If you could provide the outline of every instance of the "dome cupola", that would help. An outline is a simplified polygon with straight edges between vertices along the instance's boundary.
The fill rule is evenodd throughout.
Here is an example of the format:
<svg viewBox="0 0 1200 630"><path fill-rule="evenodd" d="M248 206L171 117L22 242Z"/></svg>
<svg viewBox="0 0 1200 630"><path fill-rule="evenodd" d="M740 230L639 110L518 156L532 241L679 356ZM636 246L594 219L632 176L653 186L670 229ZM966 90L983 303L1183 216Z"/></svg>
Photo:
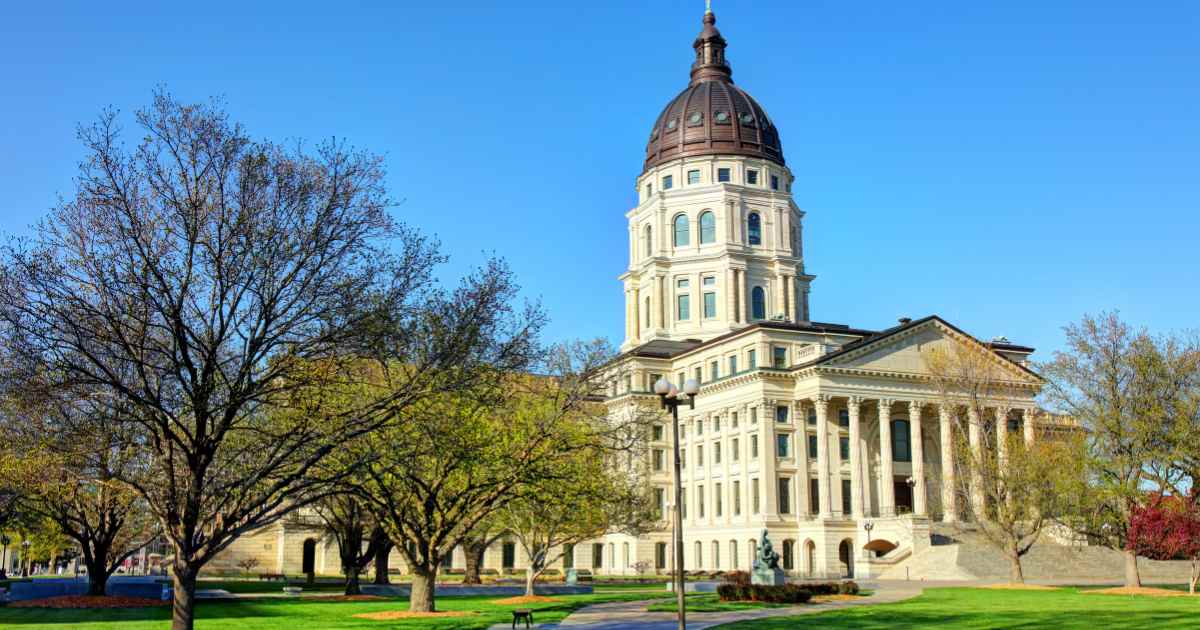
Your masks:
<svg viewBox="0 0 1200 630"><path fill-rule="evenodd" d="M746 92L733 84L731 68L725 56L726 41L716 27L715 14L709 9L704 14L701 31L693 43L696 57L691 67L689 86L668 103L657 118L651 132L644 166L645 170L677 158L701 155L736 155L764 158L783 165L784 160L778 132L762 107Z"/></svg>

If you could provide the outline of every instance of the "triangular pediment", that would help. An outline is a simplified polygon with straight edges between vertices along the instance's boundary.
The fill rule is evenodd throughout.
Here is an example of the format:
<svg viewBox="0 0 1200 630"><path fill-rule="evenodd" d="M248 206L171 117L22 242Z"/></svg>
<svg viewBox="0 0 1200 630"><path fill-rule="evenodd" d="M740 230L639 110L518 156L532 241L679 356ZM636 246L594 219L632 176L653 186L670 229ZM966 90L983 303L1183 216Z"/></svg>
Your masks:
<svg viewBox="0 0 1200 630"><path fill-rule="evenodd" d="M827 356L819 362L820 367L847 368L879 373L890 373L910 375L929 375L926 358L932 351L954 352L964 347L987 354L1008 380L1023 383L1035 384L1040 382L1040 378L1029 370L1000 355L975 338L934 316L866 340L862 343Z"/></svg>

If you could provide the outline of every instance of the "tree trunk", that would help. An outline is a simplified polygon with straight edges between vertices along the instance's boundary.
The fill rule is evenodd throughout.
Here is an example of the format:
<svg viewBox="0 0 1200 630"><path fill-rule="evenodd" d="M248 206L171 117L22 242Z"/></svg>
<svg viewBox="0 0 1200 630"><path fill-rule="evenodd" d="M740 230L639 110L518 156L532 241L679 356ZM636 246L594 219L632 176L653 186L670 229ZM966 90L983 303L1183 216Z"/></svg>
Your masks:
<svg viewBox="0 0 1200 630"><path fill-rule="evenodd" d="M95 556L85 560L85 564L87 568L89 585L88 586L88 595L93 596L101 596L105 595L106 589L106 585L109 575L104 565L104 561L95 559Z"/></svg>
<svg viewBox="0 0 1200 630"><path fill-rule="evenodd" d="M393 546L389 541L385 541L377 546L374 558L374 567L375 571L374 580L374 584L383 585L389 584L389 558L390 552Z"/></svg>
<svg viewBox="0 0 1200 630"><path fill-rule="evenodd" d="M410 600L410 612L435 612L435 583L437 572L437 563L433 562L432 569L420 566L413 566L413 573Z"/></svg>
<svg viewBox="0 0 1200 630"><path fill-rule="evenodd" d="M360 573L357 566L348 566L345 570L345 586L344 595L350 596L361 594L360 585Z"/></svg>
<svg viewBox="0 0 1200 630"><path fill-rule="evenodd" d="M1024 584L1023 569L1020 556L1015 549L1010 551L1009 555L1010 567L1010 583L1015 584Z"/></svg>
<svg viewBox="0 0 1200 630"><path fill-rule="evenodd" d="M193 630L196 582L197 571L177 563L174 568L173 585L174 589L172 630Z"/></svg>
<svg viewBox="0 0 1200 630"><path fill-rule="evenodd" d="M465 572L463 584L481 584L481 570L485 553L487 548L486 540L481 538L479 539L472 539L464 542L463 547L465 554Z"/></svg>
<svg viewBox="0 0 1200 630"><path fill-rule="evenodd" d="M1140 578L1137 561L1137 556L1136 551L1124 550L1125 560L1125 587L1140 587L1141 583Z"/></svg>
<svg viewBox="0 0 1200 630"><path fill-rule="evenodd" d="M525 595L531 597L535 594L534 590L536 579L541 572L541 568L536 568L532 566L526 569L526 590Z"/></svg>
<svg viewBox="0 0 1200 630"><path fill-rule="evenodd" d="M1200 580L1200 557L1193 557L1191 563L1191 577L1189 581L1189 594L1194 595L1198 580Z"/></svg>

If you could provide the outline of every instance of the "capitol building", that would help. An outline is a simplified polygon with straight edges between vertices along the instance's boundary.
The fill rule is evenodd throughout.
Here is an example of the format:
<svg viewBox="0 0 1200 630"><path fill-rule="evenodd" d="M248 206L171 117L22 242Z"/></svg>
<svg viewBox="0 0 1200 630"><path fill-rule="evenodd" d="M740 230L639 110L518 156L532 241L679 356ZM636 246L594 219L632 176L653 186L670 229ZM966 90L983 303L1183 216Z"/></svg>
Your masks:
<svg viewBox="0 0 1200 630"><path fill-rule="evenodd" d="M670 514L682 511L686 571L749 570L761 532L766 529L789 574L814 577L873 576L930 548L933 525L958 522L968 513L954 489L952 410L945 407L922 358L929 349L968 345L988 355L1016 392L977 421L1036 440L1035 399L1043 381L1026 366L1033 349L1003 340L981 341L935 315L901 321L884 331L814 320L809 298L816 276L805 266L804 212L796 201L779 129L764 107L734 81L725 41L710 10L704 14L687 87L668 101L649 129L643 168L635 183L639 202L627 212L629 265L619 277L624 289L624 339L612 368L618 375L605 400L611 415L651 414L645 451L650 482L663 517L661 527L641 536L614 534L575 547L562 565L604 574L672 571ZM337 574L337 545L312 529L286 521L241 538L213 564L212 570L233 569L242 558L257 557L259 572ZM672 505L673 429L652 388L661 377L680 385L692 378L701 384L694 409L680 408L683 502ZM515 540L500 538L485 555L484 568L520 570L525 562ZM465 566L461 547L447 560L447 569ZM393 550L389 565L404 572L402 557ZM875 541L886 541L892 552L880 557ZM1061 421L1038 415L1039 423Z"/></svg>

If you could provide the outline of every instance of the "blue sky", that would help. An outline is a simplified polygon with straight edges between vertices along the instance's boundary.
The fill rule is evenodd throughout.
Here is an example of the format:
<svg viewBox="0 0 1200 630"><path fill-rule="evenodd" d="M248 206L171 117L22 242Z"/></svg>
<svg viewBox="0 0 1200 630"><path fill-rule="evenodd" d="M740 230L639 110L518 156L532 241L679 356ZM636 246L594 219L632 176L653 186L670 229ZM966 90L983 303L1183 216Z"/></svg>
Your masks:
<svg viewBox="0 0 1200 630"><path fill-rule="evenodd" d="M1043 359L1062 344L1061 327L1088 312L1119 308L1128 320L1159 330L1195 327L1200 304L1200 264L1196 263L1200 203L1200 5L1189 2L1132 3L1127 1L879 2L716 0L715 7L737 83L755 95L777 123L805 219L806 268L817 275L812 294L813 319L873 328L935 312L981 338L1003 335L1037 347ZM186 100L223 96L231 113L256 136L315 140L335 135L386 157L399 218L441 238L453 261L443 271L448 280L493 252L509 259L528 295L542 298L552 318L551 338L606 336L621 341L623 304L617 277L628 262L624 213L632 204L649 128L661 107L685 85L703 1L610 2L401 3L397 2L7 3L0 9L0 231L19 234L65 192L81 155L73 130L110 104L128 113L147 104L158 83Z"/></svg>

